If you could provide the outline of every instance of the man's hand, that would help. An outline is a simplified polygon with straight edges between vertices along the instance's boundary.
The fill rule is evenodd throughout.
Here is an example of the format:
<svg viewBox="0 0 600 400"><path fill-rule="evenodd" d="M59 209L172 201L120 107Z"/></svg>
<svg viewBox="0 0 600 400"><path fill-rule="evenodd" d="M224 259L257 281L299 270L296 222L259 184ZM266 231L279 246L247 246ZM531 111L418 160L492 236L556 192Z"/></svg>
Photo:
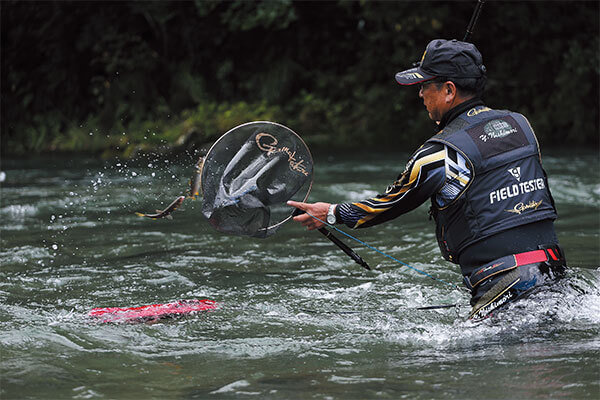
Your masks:
<svg viewBox="0 0 600 400"><path fill-rule="evenodd" d="M287 205L291 206L306 212L293 218L295 221L299 222L309 230L313 230L318 229L324 226L325 224L313 218L306 213L309 213L313 216L323 221L326 221L328 209L329 209L330 203L319 202L315 203L305 203L292 201L288 201Z"/></svg>

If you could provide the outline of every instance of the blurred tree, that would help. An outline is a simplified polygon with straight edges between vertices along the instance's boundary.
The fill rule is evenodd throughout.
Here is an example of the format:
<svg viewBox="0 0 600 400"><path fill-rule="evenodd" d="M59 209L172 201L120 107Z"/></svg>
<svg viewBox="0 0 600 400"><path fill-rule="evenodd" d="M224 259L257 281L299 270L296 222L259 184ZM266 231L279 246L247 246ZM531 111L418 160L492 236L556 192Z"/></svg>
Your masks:
<svg viewBox="0 0 600 400"><path fill-rule="evenodd" d="M371 146L412 148L433 132L414 89L398 88L393 75L419 59L428 41L437 37L462 39L475 3L446 1L226 1L199 0L166 2L5 1L1 3L1 138L3 155L52 150L91 151L138 146L148 149L158 145L210 141L237 122L252 118L274 118L301 133L313 145L328 145L337 148ZM544 1L528 2L495 1L486 3L472 39L482 52L490 77L485 100L490 106L524 112L530 119L545 145L599 145L599 91L600 83L599 2Z"/></svg>

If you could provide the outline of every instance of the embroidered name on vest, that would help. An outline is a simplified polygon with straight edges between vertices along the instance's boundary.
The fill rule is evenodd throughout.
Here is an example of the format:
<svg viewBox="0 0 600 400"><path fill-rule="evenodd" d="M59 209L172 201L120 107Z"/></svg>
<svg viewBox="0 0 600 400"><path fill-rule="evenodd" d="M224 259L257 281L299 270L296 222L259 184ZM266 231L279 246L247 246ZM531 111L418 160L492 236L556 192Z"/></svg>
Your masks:
<svg viewBox="0 0 600 400"><path fill-rule="evenodd" d="M479 149L480 153L484 155L488 158L520 147L528 144L527 139L521 128L514 118L507 116L487 121L467 130L468 134Z"/></svg>

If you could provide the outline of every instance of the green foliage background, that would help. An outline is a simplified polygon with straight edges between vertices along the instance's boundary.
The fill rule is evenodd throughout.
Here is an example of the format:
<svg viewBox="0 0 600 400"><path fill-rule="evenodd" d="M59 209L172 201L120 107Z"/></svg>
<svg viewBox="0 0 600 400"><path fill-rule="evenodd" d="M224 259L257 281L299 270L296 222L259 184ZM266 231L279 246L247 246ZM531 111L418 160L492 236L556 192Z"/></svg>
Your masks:
<svg viewBox="0 0 600 400"><path fill-rule="evenodd" d="M272 120L285 124L303 136L312 147L357 148L400 148L408 151L434 132L415 89L397 86L393 75L419 59L427 43L434 38L462 38L476 1L459 2L405 1L193 1L181 2L136 2L4 1L0 4L2 37L1 70L1 142L3 155L30 154L55 150L130 155L138 151L196 147L208 143L239 123L255 120ZM489 78L485 101L490 107L516 110L528 116L544 146L584 145L599 146L600 27L599 1L548 1L523 2L487 1L472 39L484 56Z"/></svg>

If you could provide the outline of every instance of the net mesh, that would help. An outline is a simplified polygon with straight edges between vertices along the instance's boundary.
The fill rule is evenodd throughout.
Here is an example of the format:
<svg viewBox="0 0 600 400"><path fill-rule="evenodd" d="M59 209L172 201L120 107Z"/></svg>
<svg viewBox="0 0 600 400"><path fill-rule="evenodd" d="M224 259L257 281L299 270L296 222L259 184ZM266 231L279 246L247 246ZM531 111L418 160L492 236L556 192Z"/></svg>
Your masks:
<svg viewBox="0 0 600 400"><path fill-rule="evenodd" d="M290 199L302 201L308 197L312 183L313 161L309 149L299 136L287 127L271 122L260 121L243 124L225 133L211 148L204 159L201 182L203 201L202 212L214 228L225 233L264 238L273 234L289 219L293 210L285 204Z"/></svg>

